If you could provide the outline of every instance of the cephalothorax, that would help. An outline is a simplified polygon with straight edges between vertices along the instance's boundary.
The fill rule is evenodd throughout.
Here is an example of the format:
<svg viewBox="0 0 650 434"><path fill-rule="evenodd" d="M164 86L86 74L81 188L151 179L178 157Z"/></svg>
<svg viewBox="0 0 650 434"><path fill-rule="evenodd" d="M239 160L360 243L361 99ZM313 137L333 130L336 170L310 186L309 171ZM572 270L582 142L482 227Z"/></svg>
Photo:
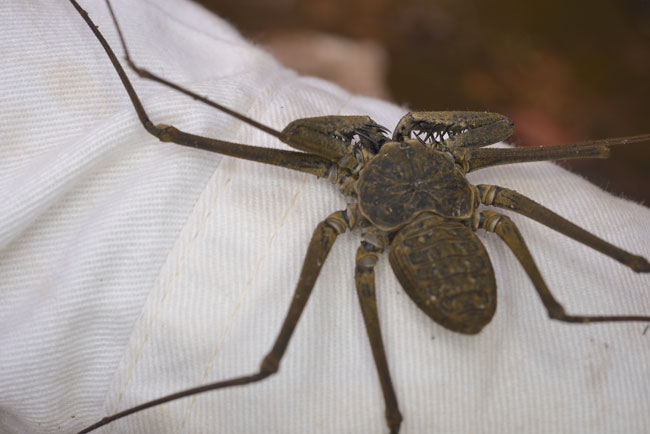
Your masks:
<svg viewBox="0 0 650 434"><path fill-rule="evenodd" d="M374 269L379 254L388 249L391 267L403 288L423 312L447 329L464 334L476 334L489 323L496 310L496 282L490 259L475 232L481 230L496 233L510 248L529 276L551 318L567 322L650 321L650 316L579 316L567 314L548 289L515 224L506 216L479 208L482 204L505 208L533 219L624 264L637 272L650 272L650 262L616 247L568 221L541 205L512 190L493 185L471 185L465 176L469 172L500 164L575 158L605 158L610 146L650 139L647 135L544 148L484 148L510 136L514 125L503 115L480 112L417 112L404 115L389 138L387 129L366 116L328 116L295 120L280 132L256 122L135 66L127 56L127 60L139 75L172 87L270 134L297 150L289 151L255 147L192 135L167 125L156 125L150 121L132 86L110 47L76 1L70 0L86 21L106 51L122 82L144 127L158 139L245 159L289 168L329 179L351 200L346 209L334 212L318 225L312 236L290 308L274 345L261 364L259 372L179 392L109 416L82 431L86 432L146 408L202 392L256 382L276 372L319 273L337 236L349 229L358 229L364 234L356 258L356 287L386 405L386 421L391 433L398 433L402 418L391 380L380 331L375 298Z"/></svg>

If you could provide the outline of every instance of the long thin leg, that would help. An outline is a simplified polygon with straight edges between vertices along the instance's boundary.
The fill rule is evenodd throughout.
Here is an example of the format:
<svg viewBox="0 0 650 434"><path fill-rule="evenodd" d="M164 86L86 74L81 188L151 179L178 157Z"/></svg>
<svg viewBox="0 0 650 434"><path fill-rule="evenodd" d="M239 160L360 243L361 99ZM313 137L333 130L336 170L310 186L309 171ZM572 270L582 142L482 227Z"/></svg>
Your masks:
<svg viewBox="0 0 650 434"><path fill-rule="evenodd" d="M171 88L269 134L298 150L323 156L333 161L337 161L342 157L348 155L354 160L348 168L353 169L356 164L353 147L351 141L355 134L361 137L360 142L371 148L374 156L383 142L388 139L383 134L388 131L383 127L377 124L369 116L328 116L295 120L280 132L190 90L182 87L142 67L137 66L131 56L110 1L105 0L115 26L124 51L125 59L130 68L136 72L141 78L150 80ZM359 145L359 151L364 151L364 147Z"/></svg>
<svg viewBox="0 0 650 434"><path fill-rule="evenodd" d="M391 434L398 433L402 418L390 376L390 372L386 358L378 317L375 294L374 267L378 259L377 254L383 250L383 246L379 246L363 241L356 254L356 266L355 273L356 287L364 321L372 350L374 359L382 389L386 407L385 414L387 424Z"/></svg>
<svg viewBox="0 0 650 434"><path fill-rule="evenodd" d="M262 361L259 372L251 375L243 376L188 389L153 400L104 418L81 431L77 434L88 433L111 422L137 412L178 399L214 390L249 384L262 380L278 371L280 361L283 356L300 317L308 300L316 280L331 248L337 237L349 227L348 218L344 211L338 211L329 216L316 227L311 239L292 301L280 331L271 350Z"/></svg>
<svg viewBox="0 0 650 434"><path fill-rule="evenodd" d="M461 149L454 151L455 158L465 166L465 171L470 172L491 166L527 162L559 160L582 158L608 158L610 146L641 142L650 140L650 134L641 135L618 138L611 138L580 143L555 146L523 148L477 148Z"/></svg>
<svg viewBox="0 0 650 434"><path fill-rule="evenodd" d="M235 118L267 133L281 140L283 139L282 133L274 129L249 118L231 109L195 93L163 78L147 70L136 65L131 57L122 32L110 1L106 0L107 6L115 26L122 46L124 51L124 59L132 70L136 72L141 78L154 81L166 86L217 109Z"/></svg>
<svg viewBox="0 0 650 434"><path fill-rule="evenodd" d="M511 210L521 214L549 227L612 258L629 267L636 272L650 272L650 263L643 257L632 254L613 245L567 220L540 204L513 190L493 185L483 185L476 185L479 192L479 200L486 205L491 205Z"/></svg>
<svg viewBox="0 0 650 434"><path fill-rule="evenodd" d="M321 177L326 175L332 163L326 159L312 154L245 145L189 134L169 125L154 125L149 118L144 108L126 74L109 45L87 14L75 0L69 0L80 14L103 47L118 75L132 103L140 121L148 132L163 142L172 142L180 145L197 148L230 156L283 167L308 173ZM273 130L268 127L264 128L260 124L255 126L273 135ZM234 112L227 112L233 116ZM194 95L199 99L198 95Z"/></svg>
<svg viewBox="0 0 650 434"><path fill-rule="evenodd" d="M562 306L553 296L543 279L519 231L513 222L506 216L489 211L481 212L479 227L490 232L494 232L506 243L525 270L531 280L551 318L561 321L575 323L607 322L622 321L650 321L650 316L599 316L571 315L567 314Z"/></svg>

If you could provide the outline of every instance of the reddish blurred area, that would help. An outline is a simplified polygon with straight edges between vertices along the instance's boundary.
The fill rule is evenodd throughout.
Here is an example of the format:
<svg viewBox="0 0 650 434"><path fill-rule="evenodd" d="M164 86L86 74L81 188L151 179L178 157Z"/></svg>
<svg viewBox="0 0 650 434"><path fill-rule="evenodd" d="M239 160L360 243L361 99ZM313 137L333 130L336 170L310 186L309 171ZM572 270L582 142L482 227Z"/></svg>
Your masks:
<svg viewBox="0 0 650 434"><path fill-rule="evenodd" d="M552 145L598 138L650 133L650 0L637 0L568 2L552 0L542 2L461 0L201 0L205 5L231 22L253 41L267 45L286 64L308 74L317 75L321 72L353 91L386 98L415 110L487 110L505 113L516 123L516 133L510 141L523 146ZM562 163L610 191L650 204L650 142L616 148L609 160L584 160ZM301 48L295 45L299 38L304 42Z"/></svg>

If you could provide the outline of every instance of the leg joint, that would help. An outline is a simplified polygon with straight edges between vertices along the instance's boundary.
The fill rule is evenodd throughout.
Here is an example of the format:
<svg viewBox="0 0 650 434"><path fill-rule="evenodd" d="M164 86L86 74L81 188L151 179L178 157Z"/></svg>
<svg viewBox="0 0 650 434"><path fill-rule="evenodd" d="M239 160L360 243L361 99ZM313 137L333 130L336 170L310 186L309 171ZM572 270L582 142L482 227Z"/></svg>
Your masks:
<svg viewBox="0 0 650 434"><path fill-rule="evenodd" d="M269 354L263 360L260 366L260 373L270 375L277 373L279 369L279 360L276 356Z"/></svg>
<svg viewBox="0 0 650 434"><path fill-rule="evenodd" d="M502 224L508 224L512 222L508 217L494 212L489 211L485 211L481 213L479 223L479 227L489 232L495 232L498 226Z"/></svg>
<svg viewBox="0 0 650 434"><path fill-rule="evenodd" d="M476 186L478 191L478 197L480 202L485 205L492 205L495 198L497 192L499 188L493 185L480 184Z"/></svg>
<svg viewBox="0 0 650 434"><path fill-rule="evenodd" d="M395 411L388 410L387 408L385 418L386 416L386 421L391 433L398 433L403 418L399 410Z"/></svg>
<svg viewBox="0 0 650 434"><path fill-rule="evenodd" d="M334 213L327 217L324 223L325 226L330 228L338 235L344 233L350 226L349 219L346 211L339 211Z"/></svg>

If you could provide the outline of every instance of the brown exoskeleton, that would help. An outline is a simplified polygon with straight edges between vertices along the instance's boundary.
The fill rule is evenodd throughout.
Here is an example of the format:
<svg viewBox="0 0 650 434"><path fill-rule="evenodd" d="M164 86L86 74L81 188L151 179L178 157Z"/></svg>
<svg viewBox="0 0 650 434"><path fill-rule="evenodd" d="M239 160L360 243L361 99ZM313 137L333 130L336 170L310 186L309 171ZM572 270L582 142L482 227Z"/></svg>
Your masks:
<svg viewBox="0 0 650 434"><path fill-rule="evenodd" d="M142 76L170 86L270 134L299 151L287 151L255 147L192 135L168 125L157 125L151 122L112 50L87 15L74 0L70 0L80 13L103 46L121 79L144 128L158 139L253 161L275 165L327 178L353 201L347 208L333 213L317 226L311 240L290 308L273 347L262 362L258 373L234 378L179 392L126 410L105 418L80 432L87 432L133 413L173 400L208 391L257 382L276 372L324 262L337 236L350 229L362 230L363 239L357 253L355 276L357 292L386 404L386 421L391 433L398 433L402 419L393 387L382 341L375 299L374 268L379 254L388 249L391 266L406 292L427 315L447 329L465 334L477 334L492 318L496 309L496 283L489 257L475 233L479 229L496 233L512 251L530 277L549 315L560 321L581 323L615 321L650 321L650 316L580 316L567 314L548 289L515 224L507 217L491 211L481 211L480 204L501 207L522 214L607 255L638 272L650 272L648 260L618 248L584 230L515 191L492 185L471 185L465 176L469 172L501 164L574 158L605 158L610 146L650 139L647 135L544 148L489 149L484 147L510 137L514 125L500 114L476 112L418 112L405 115L389 138L387 130L366 116L329 116L295 120L280 133L130 64Z"/></svg>

